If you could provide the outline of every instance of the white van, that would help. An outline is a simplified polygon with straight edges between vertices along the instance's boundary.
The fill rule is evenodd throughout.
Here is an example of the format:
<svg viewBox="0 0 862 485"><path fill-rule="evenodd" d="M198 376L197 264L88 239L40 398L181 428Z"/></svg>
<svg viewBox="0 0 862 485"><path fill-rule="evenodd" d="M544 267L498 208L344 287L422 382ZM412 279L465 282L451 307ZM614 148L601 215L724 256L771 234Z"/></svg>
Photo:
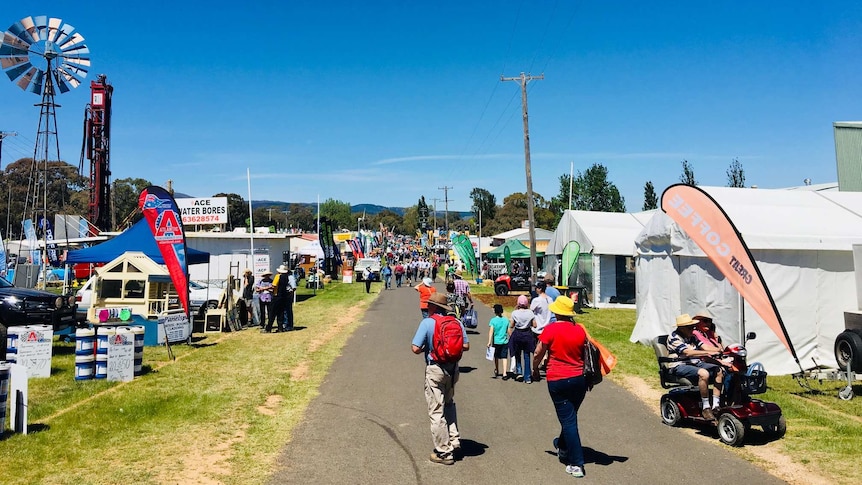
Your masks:
<svg viewBox="0 0 862 485"><path fill-rule="evenodd" d="M363 273L366 267L370 267L372 272L371 281L380 281L381 264L379 258L360 258L354 265L354 273L356 277L356 281L363 281Z"/></svg>

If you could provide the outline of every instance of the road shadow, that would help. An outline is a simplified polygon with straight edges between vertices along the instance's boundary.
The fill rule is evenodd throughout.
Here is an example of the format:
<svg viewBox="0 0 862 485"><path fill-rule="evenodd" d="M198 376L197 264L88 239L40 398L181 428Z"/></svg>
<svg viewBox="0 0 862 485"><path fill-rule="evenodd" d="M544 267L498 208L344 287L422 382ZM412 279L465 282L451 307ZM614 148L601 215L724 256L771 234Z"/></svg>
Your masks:
<svg viewBox="0 0 862 485"><path fill-rule="evenodd" d="M600 451L587 447L582 447L584 458L584 462L604 466L608 466L616 462L623 463L628 461L629 457L624 456L610 455ZM546 450L545 452L550 455L557 457L559 456L555 450Z"/></svg>
<svg viewBox="0 0 862 485"><path fill-rule="evenodd" d="M460 439L461 447L461 452L460 450L461 459L468 457L473 457L483 455L488 447L486 444L467 439Z"/></svg>
<svg viewBox="0 0 862 485"><path fill-rule="evenodd" d="M467 366L459 366L459 372L462 373L469 373L477 369L475 367Z"/></svg>

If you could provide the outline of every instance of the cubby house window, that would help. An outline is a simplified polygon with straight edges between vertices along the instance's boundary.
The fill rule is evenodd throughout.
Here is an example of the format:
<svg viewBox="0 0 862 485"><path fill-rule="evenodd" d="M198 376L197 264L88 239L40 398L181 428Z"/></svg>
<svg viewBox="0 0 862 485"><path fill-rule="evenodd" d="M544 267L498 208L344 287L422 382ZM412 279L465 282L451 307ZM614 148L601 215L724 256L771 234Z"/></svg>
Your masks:
<svg viewBox="0 0 862 485"><path fill-rule="evenodd" d="M101 280L100 291L101 298L121 298L122 294L122 280Z"/></svg>
<svg viewBox="0 0 862 485"><path fill-rule="evenodd" d="M136 266L129 262L127 262L127 267L126 272L131 273L139 273L142 271L136 267Z"/></svg>
<svg viewBox="0 0 862 485"><path fill-rule="evenodd" d="M130 299L144 299L144 290L146 282L144 281L132 280L126 281L125 290L125 298Z"/></svg>

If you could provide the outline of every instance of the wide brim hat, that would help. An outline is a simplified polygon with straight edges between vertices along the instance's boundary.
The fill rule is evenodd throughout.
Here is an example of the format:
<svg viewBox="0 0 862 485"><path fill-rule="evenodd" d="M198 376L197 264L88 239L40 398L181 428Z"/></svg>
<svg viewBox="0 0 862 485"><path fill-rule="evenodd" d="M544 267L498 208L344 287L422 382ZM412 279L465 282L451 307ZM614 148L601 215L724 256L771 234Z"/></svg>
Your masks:
<svg viewBox="0 0 862 485"><path fill-rule="evenodd" d="M566 296L562 295L554 300L548 307L549 311L557 315L568 316L575 316L574 305L574 301L570 298Z"/></svg>
<svg viewBox="0 0 862 485"><path fill-rule="evenodd" d="M449 304L445 295L441 293L435 293L430 296L428 300L428 304L432 304L448 312L452 312L453 308Z"/></svg>
<svg viewBox="0 0 862 485"><path fill-rule="evenodd" d="M695 320L705 322L712 322L713 318L706 312L700 312L693 317L691 317Z"/></svg>
<svg viewBox="0 0 862 485"><path fill-rule="evenodd" d="M431 278L427 277L424 277L422 281L425 286L431 287L433 283L433 281Z"/></svg>
<svg viewBox="0 0 862 485"><path fill-rule="evenodd" d="M260 274L261 277L271 276L274 274L270 271L266 271Z"/></svg>
<svg viewBox="0 0 862 485"><path fill-rule="evenodd" d="M694 325L698 323L698 321L694 319L688 314L683 314L676 317L676 326L679 327L690 326Z"/></svg>
<svg viewBox="0 0 862 485"><path fill-rule="evenodd" d="M281 265L277 268L277 272L281 274L284 274L289 272L289 270L285 265Z"/></svg>

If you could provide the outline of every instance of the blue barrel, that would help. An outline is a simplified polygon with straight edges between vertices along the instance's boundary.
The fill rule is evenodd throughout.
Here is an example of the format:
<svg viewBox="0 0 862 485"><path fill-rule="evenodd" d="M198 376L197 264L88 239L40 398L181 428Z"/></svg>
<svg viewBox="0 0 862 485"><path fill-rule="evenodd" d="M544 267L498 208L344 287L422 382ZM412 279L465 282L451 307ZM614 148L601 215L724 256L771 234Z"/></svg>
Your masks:
<svg viewBox="0 0 862 485"><path fill-rule="evenodd" d="M107 355L108 349L108 339L116 334L116 326L99 326L96 331L96 354Z"/></svg>
<svg viewBox="0 0 862 485"><path fill-rule="evenodd" d="M77 329L75 333L76 351L75 350L76 355L83 356L89 355L92 356L95 352L95 331L87 328Z"/></svg>
<svg viewBox="0 0 862 485"><path fill-rule="evenodd" d="M9 389L10 368L11 368L10 364L4 362L0 362L0 434L5 433L5 426L7 418L6 414Z"/></svg>
<svg viewBox="0 0 862 485"><path fill-rule="evenodd" d="M95 379L107 379L107 368L108 358L107 353L102 354L100 353L95 355L95 370L94 375Z"/></svg>
<svg viewBox="0 0 862 485"><path fill-rule="evenodd" d="M76 355L75 362L75 380L77 381L94 379L95 370L95 356L91 353L87 355Z"/></svg>
<svg viewBox="0 0 862 485"><path fill-rule="evenodd" d="M139 377L142 373L142 365L145 341L145 327L137 325L130 327L134 335L134 377Z"/></svg>
<svg viewBox="0 0 862 485"><path fill-rule="evenodd" d="M26 332L26 326L13 326L8 328L7 333L7 349L4 361L5 360L11 363L17 362L17 350L19 339L19 334Z"/></svg>

